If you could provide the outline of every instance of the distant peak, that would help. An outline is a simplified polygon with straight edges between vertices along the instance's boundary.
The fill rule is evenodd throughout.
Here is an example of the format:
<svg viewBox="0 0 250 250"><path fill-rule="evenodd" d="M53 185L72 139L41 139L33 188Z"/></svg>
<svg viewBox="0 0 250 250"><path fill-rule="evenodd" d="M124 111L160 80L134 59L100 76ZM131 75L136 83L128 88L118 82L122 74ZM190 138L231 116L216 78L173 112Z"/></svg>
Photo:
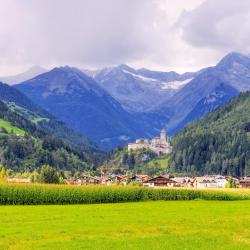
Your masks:
<svg viewBox="0 0 250 250"><path fill-rule="evenodd" d="M29 71L46 71L48 70L38 65L33 65L35 66L30 67Z"/></svg>
<svg viewBox="0 0 250 250"><path fill-rule="evenodd" d="M249 63L249 61L250 57L247 55L241 54L243 53L235 52L231 52L229 53L221 59L217 65L218 66L222 67L227 66L232 63L236 62L243 63L247 63L245 62Z"/></svg>
<svg viewBox="0 0 250 250"><path fill-rule="evenodd" d="M57 67L60 69L63 70L72 70L73 68L73 67L66 65L64 66Z"/></svg>
<svg viewBox="0 0 250 250"><path fill-rule="evenodd" d="M249 58L249 55L238 52L233 51L229 53L223 58Z"/></svg>
<svg viewBox="0 0 250 250"><path fill-rule="evenodd" d="M77 71L81 72L81 71L74 67L73 67L66 65L64 66L56 67L52 70L54 71L65 72L77 72L75 71L79 72Z"/></svg>
<svg viewBox="0 0 250 250"><path fill-rule="evenodd" d="M116 68L124 70L129 70L127 71L134 70L133 68L125 64L121 64L116 67Z"/></svg>

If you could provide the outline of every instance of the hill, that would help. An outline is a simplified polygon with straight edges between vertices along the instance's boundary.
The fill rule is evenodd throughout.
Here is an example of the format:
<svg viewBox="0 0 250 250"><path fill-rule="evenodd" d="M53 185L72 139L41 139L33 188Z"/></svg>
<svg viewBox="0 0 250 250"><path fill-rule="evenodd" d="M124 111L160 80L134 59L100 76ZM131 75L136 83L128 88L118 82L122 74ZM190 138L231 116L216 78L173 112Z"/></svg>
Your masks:
<svg viewBox="0 0 250 250"><path fill-rule="evenodd" d="M82 135L69 128L66 124L57 119L52 115L48 112L36 104L34 104L31 100L18 90L13 87L6 84L0 82L0 100L1 100L8 105L10 109L26 119L36 124L37 126L46 131L83 149L88 149L97 150L97 147L88 139Z"/></svg>
<svg viewBox="0 0 250 250"><path fill-rule="evenodd" d="M162 174L166 174L168 170L169 164L169 156L165 155L159 156L149 149L141 149L130 151L129 152L126 146L125 148L118 148L110 152L108 159L102 166L103 170L109 173L120 174L125 174L129 173L138 174L147 174L151 176Z"/></svg>
<svg viewBox="0 0 250 250"><path fill-rule="evenodd" d="M237 176L244 176L250 174L250 139L249 135L250 127L250 92L245 92L231 100L223 106L215 110L199 121L194 122L187 127L173 138L173 150L174 152L171 158L171 172L182 172L196 174L219 174Z"/></svg>
<svg viewBox="0 0 250 250"><path fill-rule="evenodd" d="M13 111L5 104L0 100L0 164L1 164L13 170L20 172L33 170L38 168L43 164L48 164L59 170L67 170L73 172L89 169L92 169L98 159L98 154L91 151L81 149L66 141L59 138L38 126L34 123Z"/></svg>

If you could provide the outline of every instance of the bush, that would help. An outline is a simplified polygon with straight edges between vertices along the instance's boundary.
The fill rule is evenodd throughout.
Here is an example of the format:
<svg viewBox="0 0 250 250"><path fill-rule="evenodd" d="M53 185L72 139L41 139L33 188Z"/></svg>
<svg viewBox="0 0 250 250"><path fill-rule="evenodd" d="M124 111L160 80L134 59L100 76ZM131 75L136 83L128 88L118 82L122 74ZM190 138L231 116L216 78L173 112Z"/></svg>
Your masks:
<svg viewBox="0 0 250 250"><path fill-rule="evenodd" d="M48 165L43 165L41 168L41 170L39 176L39 182L44 183L59 183L60 180L57 172L55 169Z"/></svg>
<svg viewBox="0 0 250 250"><path fill-rule="evenodd" d="M230 178L226 184L225 187L228 188L237 188L237 185L235 181L231 178Z"/></svg>

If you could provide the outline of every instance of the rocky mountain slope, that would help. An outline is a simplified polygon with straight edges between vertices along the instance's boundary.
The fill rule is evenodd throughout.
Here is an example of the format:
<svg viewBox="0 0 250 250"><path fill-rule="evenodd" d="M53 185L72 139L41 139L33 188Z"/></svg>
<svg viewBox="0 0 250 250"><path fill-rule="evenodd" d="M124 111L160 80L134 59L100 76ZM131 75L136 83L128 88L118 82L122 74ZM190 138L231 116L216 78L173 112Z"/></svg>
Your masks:
<svg viewBox="0 0 250 250"><path fill-rule="evenodd" d="M130 112L144 112L159 104L165 100L167 100L190 81L197 73L178 74L175 72L164 72L152 71L145 69L136 70L124 64L123 64L116 67L106 68L96 71L84 71L92 77L108 92L116 99L120 102L125 109Z"/></svg>
<svg viewBox="0 0 250 250"><path fill-rule="evenodd" d="M227 101L241 92L244 92L250 89L250 57L237 53L230 53L221 60L216 66L206 69L197 76L173 96L168 100L162 103L151 112L159 113L163 116L167 115L166 129L172 134L176 133L190 122L203 116L210 111L223 104Z"/></svg>

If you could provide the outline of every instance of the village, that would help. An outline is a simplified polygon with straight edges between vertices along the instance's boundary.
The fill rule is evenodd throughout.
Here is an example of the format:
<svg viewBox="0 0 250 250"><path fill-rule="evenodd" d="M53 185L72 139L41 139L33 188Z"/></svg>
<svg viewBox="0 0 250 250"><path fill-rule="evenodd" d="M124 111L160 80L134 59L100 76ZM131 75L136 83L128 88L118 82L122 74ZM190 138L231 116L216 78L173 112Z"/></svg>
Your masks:
<svg viewBox="0 0 250 250"><path fill-rule="evenodd" d="M132 175L115 175L115 174L99 176L93 176L84 174L80 176L75 178L70 178L64 181L68 185L74 185L78 186L91 185L96 185L109 186L113 185L132 186L141 186L151 188L190 188L194 189L205 188L224 188L228 187L243 188L250 188L250 175L242 178L237 178L229 176L215 175L209 175L193 177L175 177L172 175L162 175L151 177L147 175L138 174ZM28 178L8 178L7 181L9 183L23 183L27 184L33 182Z"/></svg>
<svg viewBox="0 0 250 250"><path fill-rule="evenodd" d="M229 176L214 175L210 175L195 177L176 177L169 175L162 175L151 177L147 175L134 175L130 176L126 175L115 175L103 176L99 177L97 176L83 175L77 178L68 179L67 182L68 185L107 185L105 186L114 185L121 185L125 186L129 185L138 186L142 186L152 188L221 188L230 187L229 183L234 183L235 186L231 187L250 188L250 176L245 177L240 179Z"/></svg>

